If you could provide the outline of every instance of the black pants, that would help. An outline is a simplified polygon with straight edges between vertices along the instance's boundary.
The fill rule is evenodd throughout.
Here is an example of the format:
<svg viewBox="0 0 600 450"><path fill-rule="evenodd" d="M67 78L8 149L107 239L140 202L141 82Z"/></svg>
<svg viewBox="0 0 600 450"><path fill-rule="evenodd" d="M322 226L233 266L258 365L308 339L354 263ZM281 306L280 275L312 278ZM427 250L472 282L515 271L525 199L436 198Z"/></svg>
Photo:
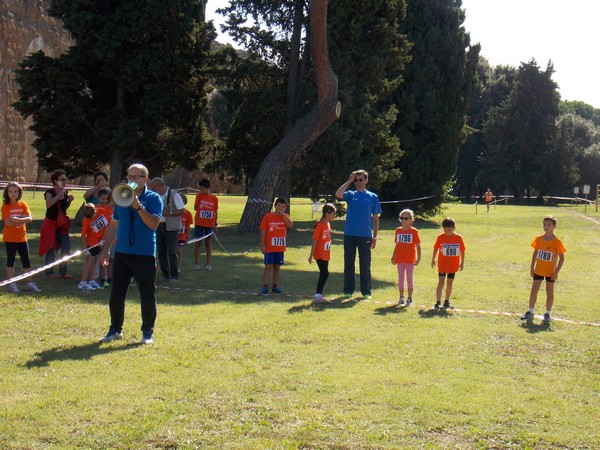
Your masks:
<svg viewBox="0 0 600 450"><path fill-rule="evenodd" d="M178 235L179 230L168 231L164 223L161 223L158 228L156 234L156 238L157 250L160 268L162 275L165 280L172 279L179 279L177 256Z"/></svg>
<svg viewBox="0 0 600 450"><path fill-rule="evenodd" d="M117 331L122 331L125 311L125 302L130 282L133 277L140 293L142 322L141 332L153 332L157 313L157 303L155 289L155 285L156 269L154 256L133 255L116 252L114 257L113 270L110 299L109 304L111 319L111 326Z"/></svg>
<svg viewBox="0 0 600 450"><path fill-rule="evenodd" d="M362 295L371 295L371 237L361 237L344 235L344 294L352 294L355 289L355 262L357 249L358 249L360 276L360 290Z"/></svg>
<svg viewBox="0 0 600 450"><path fill-rule="evenodd" d="M316 293L318 294L322 294L325 284L329 276L329 271L328 269L329 261L318 259L317 258L316 262L320 272L319 277L317 284Z"/></svg>

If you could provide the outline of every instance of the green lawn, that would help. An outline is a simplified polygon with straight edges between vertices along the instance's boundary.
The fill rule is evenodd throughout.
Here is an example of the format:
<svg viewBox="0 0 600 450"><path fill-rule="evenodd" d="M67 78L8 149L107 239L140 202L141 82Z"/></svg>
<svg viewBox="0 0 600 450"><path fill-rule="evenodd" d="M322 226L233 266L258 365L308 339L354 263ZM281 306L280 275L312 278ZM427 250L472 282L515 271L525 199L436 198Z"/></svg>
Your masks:
<svg viewBox="0 0 600 450"><path fill-rule="evenodd" d="M3 325L0 335L0 442L4 448L266 448L273 449L518 448L600 448L600 328L557 321L545 327L538 318L530 327L514 317L458 312L431 312L437 280L436 271L430 267L431 247L440 230L439 219L415 222L422 239L423 261L415 270L415 308L398 308L389 304L397 300L396 269L389 263L397 221L383 220L378 247L373 254L373 301L342 301L342 221L336 221L330 276L325 292L335 303L322 307L310 306L319 270L307 263L312 226L310 201L292 198L292 216L295 221L282 274L283 296L255 296L261 285L262 265L257 234L237 234L233 229L242 213L244 197L222 197L218 238L229 254L216 245L212 272L193 272L192 248L185 248L182 281L175 285L161 285L154 345L139 346L140 311L136 288L130 290L123 341L101 345L97 342L109 326L107 291L78 292L75 281L36 279L43 294L0 294ZM567 247L565 264L556 287L554 317L600 323L598 303L600 288L600 215L594 208L497 206L489 213L469 205L447 205L446 214L454 217L467 246L465 270L456 275L453 300L457 308L521 313L526 310L530 286L529 271L532 238L542 233L542 217L548 213L558 216L557 232ZM42 195L26 193L36 219L43 217ZM36 223L29 227L34 266L38 266ZM69 269L77 277L82 263L76 259ZM545 296L541 293L536 313L543 313Z"/></svg>

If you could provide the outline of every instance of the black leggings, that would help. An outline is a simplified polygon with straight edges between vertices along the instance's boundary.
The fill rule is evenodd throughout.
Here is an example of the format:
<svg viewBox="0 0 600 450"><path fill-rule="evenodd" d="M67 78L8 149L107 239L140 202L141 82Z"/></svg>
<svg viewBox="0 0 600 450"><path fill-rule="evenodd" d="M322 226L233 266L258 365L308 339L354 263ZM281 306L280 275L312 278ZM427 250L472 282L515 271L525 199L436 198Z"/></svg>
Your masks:
<svg viewBox="0 0 600 450"><path fill-rule="evenodd" d="M5 244L7 255L7 267L14 268L15 264L16 257L17 251L20 257L22 265L24 269L30 269L31 265L30 261L29 252L28 242L26 241L24 242L15 243L13 242L5 242Z"/></svg>
<svg viewBox="0 0 600 450"><path fill-rule="evenodd" d="M319 277L317 284L316 293L322 294L323 289L327 280L329 276L329 271L328 269L329 261L318 259L316 261L320 272Z"/></svg>

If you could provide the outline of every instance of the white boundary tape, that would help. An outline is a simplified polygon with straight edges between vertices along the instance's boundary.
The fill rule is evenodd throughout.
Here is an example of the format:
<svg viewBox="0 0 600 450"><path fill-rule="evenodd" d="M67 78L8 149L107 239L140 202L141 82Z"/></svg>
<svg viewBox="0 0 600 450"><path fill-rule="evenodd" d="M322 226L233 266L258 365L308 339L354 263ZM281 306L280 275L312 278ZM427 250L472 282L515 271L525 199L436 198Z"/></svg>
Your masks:
<svg viewBox="0 0 600 450"><path fill-rule="evenodd" d="M99 243L82 250L78 250L64 257L49 264L14 277L0 282L0 287L28 278L43 271L48 268L53 267L74 258L87 253L90 249L98 246L103 245L104 241L99 242Z"/></svg>
<svg viewBox="0 0 600 450"><path fill-rule="evenodd" d="M204 292L221 294L242 295L256 296L263 297L262 293L256 292L230 291L211 289L174 287L165 285L162 285L161 288L167 290ZM514 317L519 317L522 315L514 312L508 312L490 311L470 309L453 308L438 310L442 311L475 314L492 315ZM596 327L600 327L600 323L582 321L578 321L556 317L552 317L552 321ZM383 304L391 306L397 305L397 302L383 301L377 301L366 299L350 299L346 301L370 303L375 304ZM296 294L287 294L272 294L273 298L282 297L301 299L306 299L312 296ZM421 306L415 305L411 307L426 311L435 310L432 306L421 305ZM544 316L536 315L535 318L542 320ZM326 307L326 304L318 304Z"/></svg>

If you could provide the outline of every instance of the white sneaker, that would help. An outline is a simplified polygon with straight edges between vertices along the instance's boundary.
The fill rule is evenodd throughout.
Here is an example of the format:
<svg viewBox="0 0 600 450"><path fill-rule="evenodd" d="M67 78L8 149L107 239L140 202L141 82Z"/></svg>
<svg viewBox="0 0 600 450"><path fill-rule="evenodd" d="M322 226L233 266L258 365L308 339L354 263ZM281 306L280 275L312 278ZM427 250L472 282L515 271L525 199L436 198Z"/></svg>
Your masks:
<svg viewBox="0 0 600 450"><path fill-rule="evenodd" d="M88 283L84 281L80 281L80 282L78 285L78 289L80 289L84 291L95 291L96 289L88 284Z"/></svg>
<svg viewBox="0 0 600 450"><path fill-rule="evenodd" d="M194 270L197 271L199 271L200 267L200 266L199 264L195 264L194 266Z"/></svg>
<svg viewBox="0 0 600 450"><path fill-rule="evenodd" d="M97 280L91 280L93 281L88 281L87 285L97 290L98 289L102 289L104 288L95 281Z"/></svg>
<svg viewBox="0 0 600 450"><path fill-rule="evenodd" d="M205 267L206 272L207 271L211 271L212 270L212 266L209 264L208 263Z"/></svg>
<svg viewBox="0 0 600 450"><path fill-rule="evenodd" d="M313 301L313 303L320 304L330 304L330 301L325 298L322 294L317 294L319 293L315 294Z"/></svg>
<svg viewBox="0 0 600 450"><path fill-rule="evenodd" d="M11 283L9 286L8 291L12 293L19 293L20 291L16 283Z"/></svg>
<svg viewBox="0 0 600 450"><path fill-rule="evenodd" d="M26 286L27 291L39 293L43 291L39 288L37 286L34 282L28 282Z"/></svg>

